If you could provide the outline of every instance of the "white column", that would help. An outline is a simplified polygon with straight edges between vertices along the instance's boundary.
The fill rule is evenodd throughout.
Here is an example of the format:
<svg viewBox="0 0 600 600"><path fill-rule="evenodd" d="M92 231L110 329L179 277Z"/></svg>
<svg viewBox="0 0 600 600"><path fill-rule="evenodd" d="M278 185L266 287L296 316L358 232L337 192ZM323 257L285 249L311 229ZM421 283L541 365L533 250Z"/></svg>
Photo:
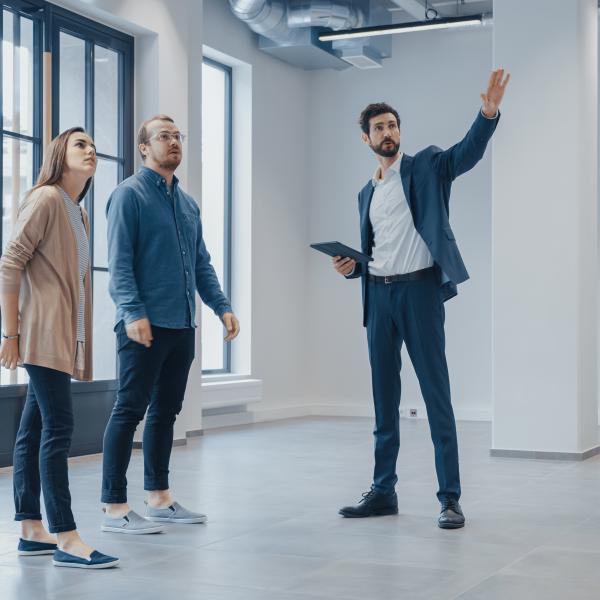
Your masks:
<svg viewBox="0 0 600 600"><path fill-rule="evenodd" d="M185 188L200 205L202 198L202 89L202 60L203 2L195 0L187 0L187 83L187 130L186 149L187 155ZM190 369L183 407L174 427L174 439L178 444L186 441L188 432L197 435L202 431L202 410L201 387L202 382L201 313L202 309L200 297L196 294L197 309L195 322L199 325L195 331L195 359Z"/></svg>
<svg viewBox="0 0 600 600"><path fill-rule="evenodd" d="M494 64L508 69L513 76L502 109L503 114L494 140L492 233L493 237L493 384L494 398L492 454L532 457L584 458L598 451L597 371L598 255L597 242L597 126L598 0L495 0L494 5Z"/></svg>

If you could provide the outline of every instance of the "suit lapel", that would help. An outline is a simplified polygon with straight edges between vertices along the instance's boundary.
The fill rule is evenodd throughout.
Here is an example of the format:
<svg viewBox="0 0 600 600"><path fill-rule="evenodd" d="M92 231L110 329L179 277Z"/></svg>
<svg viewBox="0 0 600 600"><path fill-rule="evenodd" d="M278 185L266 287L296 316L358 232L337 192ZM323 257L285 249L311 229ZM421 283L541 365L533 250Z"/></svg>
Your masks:
<svg viewBox="0 0 600 600"><path fill-rule="evenodd" d="M403 155L400 166L400 173L404 192L414 220L415 208L413 204L413 198L411 193L411 189L413 165L413 157L408 155Z"/></svg>
<svg viewBox="0 0 600 600"><path fill-rule="evenodd" d="M370 206L374 190L374 187L370 181L363 189L361 196L361 224L363 227L365 223L369 216Z"/></svg>
<svg viewBox="0 0 600 600"><path fill-rule="evenodd" d="M371 225L369 217L370 206L374 190L374 187L370 181L363 189L360 196L360 214L361 236L361 240L363 251L369 251L369 241L371 233Z"/></svg>

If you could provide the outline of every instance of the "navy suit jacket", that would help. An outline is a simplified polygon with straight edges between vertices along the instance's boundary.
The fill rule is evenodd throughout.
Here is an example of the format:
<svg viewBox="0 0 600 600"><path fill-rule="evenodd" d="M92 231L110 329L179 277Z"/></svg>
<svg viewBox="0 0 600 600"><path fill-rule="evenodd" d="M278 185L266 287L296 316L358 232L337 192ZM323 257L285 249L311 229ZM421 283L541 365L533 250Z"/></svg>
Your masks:
<svg viewBox="0 0 600 600"><path fill-rule="evenodd" d="M463 140L446 150L431 145L413 156L403 155L400 167L400 173L403 187L412 215L415 227L429 249L439 275L442 297L445 301L457 295L457 285L469 278L449 222L449 201L452 182L455 178L469 170L482 158L488 142L496 128L500 114L494 119L485 118L480 112ZM358 198L361 234L361 248L363 253L371 255L374 243L374 235L369 213L374 187L370 179L360 192ZM369 269L365 263L357 263L355 270L348 278L362 277L363 325L366 326L368 290L365 279Z"/></svg>

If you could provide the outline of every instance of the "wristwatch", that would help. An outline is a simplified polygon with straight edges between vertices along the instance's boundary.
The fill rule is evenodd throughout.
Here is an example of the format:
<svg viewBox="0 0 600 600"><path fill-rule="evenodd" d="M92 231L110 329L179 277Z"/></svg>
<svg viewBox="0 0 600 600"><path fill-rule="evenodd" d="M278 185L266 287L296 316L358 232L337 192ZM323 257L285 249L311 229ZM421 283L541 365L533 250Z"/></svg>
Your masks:
<svg viewBox="0 0 600 600"><path fill-rule="evenodd" d="M19 338L19 334L18 334L11 336L7 336L3 331L2 333L2 338L8 340L18 339Z"/></svg>

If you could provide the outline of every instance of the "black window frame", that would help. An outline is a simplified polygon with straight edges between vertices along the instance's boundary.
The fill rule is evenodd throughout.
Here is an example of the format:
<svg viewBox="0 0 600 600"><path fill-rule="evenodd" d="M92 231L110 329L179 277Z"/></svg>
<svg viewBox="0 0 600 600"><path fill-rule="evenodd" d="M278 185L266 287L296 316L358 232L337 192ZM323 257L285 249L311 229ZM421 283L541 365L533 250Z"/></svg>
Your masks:
<svg viewBox="0 0 600 600"><path fill-rule="evenodd" d="M121 121L116 156L97 152L98 158L118 163L118 178L120 182L133 173L134 146L133 139L133 74L134 68L133 41L132 37L61 8L52 5L51 10L52 15L48 22L48 36L51 40L52 56L52 138L59 134L60 96L59 82L60 74L60 33L64 32L85 41L85 69L86 73L85 90L85 130L94 138L94 56L95 46L99 45L120 53L119 66L119 117ZM94 259L94 192L91 188L83 201L90 220L90 261L92 265L92 285L95 271L108 272L108 267L96 267Z"/></svg>
<svg viewBox="0 0 600 600"><path fill-rule="evenodd" d="M224 277L221 283L225 296L231 300L232 282L232 165L233 141L233 70L230 66L217 61L204 55L201 62L224 72L225 76L225 124L224 191L224 244L223 253ZM223 342L223 369L202 369L202 375L215 375L231 373L231 342Z"/></svg>
<svg viewBox="0 0 600 600"><path fill-rule="evenodd" d="M85 130L94 138L95 107L94 102L94 62L95 46L98 45L119 53L119 89L118 93L119 135L117 147L117 155L110 155L97 152L98 158L118 164L118 181L120 182L133 173L134 153L133 110L134 78L134 42L133 37L55 5L50 5L50 17L47 21L47 38L50 42L52 61L52 138L60 132L60 36L62 32L83 40L85 45ZM92 294L95 279L94 275L98 272L108 273L108 266L97 266L94 258L95 235L94 185L92 186L83 201L90 220L90 254ZM116 381L117 372L113 378L104 381ZM114 369L118 369L117 361Z"/></svg>

